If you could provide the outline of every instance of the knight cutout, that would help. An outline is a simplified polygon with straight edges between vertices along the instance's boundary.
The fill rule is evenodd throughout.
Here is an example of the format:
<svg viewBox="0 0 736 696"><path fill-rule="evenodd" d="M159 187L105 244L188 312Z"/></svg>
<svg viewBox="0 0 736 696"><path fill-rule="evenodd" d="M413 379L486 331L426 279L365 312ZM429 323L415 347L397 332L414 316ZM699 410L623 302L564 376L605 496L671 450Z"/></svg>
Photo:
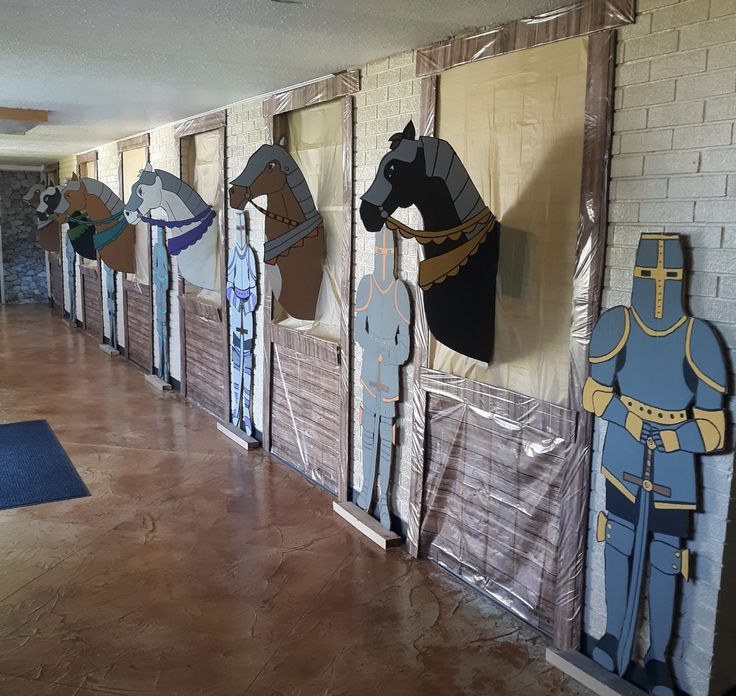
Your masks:
<svg viewBox="0 0 736 696"><path fill-rule="evenodd" d="M410 351L410 319L411 313L409 293L406 284L395 277L396 247L393 232L385 227L375 233L374 266L373 273L363 276L358 284L354 330L355 339L363 350L361 377L363 399L360 416L362 429L363 485L356 504L368 512L372 505L376 476L376 464L378 461L379 477L378 516L383 527L390 530L391 524L388 497L394 447L396 441L395 422L400 395L400 368L408 359Z"/></svg>
<svg viewBox="0 0 736 696"><path fill-rule="evenodd" d="M589 351L590 374L583 391L583 407L608 422L600 469L606 480L606 511L598 514L597 539L604 544L607 628L593 650L593 657L603 668L623 676L629 667L637 629L641 591L648 565L647 589L650 645L644 661L651 695L673 696L676 688L667 662L679 579L688 582L690 557L684 542L690 533L691 511L697 510L696 457L723 449L725 428L724 402L727 368L715 334L707 323L687 315L683 303L684 261L679 234L643 234L637 249L631 307L617 306L603 313L593 331Z"/></svg>

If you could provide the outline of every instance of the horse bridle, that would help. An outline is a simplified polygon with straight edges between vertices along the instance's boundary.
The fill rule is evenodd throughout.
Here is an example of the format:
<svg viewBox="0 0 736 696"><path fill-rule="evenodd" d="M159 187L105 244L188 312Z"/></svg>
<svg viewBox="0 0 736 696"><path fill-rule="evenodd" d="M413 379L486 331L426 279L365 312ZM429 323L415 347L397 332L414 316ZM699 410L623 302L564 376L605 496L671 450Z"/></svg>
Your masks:
<svg viewBox="0 0 736 696"><path fill-rule="evenodd" d="M397 231L406 239L416 239L422 246L431 243L440 244L449 239L456 241L463 235L468 235L480 224L482 226L473 237L468 238L464 243L439 255L420 261L418 284L424 292L434 284L443 282L448 277L456 275L460 268L464 266L486 240L488 235L495 227L497 220L495 216L487 206L474 216L454 227L437 231L417 230L397 220L389 215L384 217L385 210L378 206L387 227L392 230Z"/></svg>

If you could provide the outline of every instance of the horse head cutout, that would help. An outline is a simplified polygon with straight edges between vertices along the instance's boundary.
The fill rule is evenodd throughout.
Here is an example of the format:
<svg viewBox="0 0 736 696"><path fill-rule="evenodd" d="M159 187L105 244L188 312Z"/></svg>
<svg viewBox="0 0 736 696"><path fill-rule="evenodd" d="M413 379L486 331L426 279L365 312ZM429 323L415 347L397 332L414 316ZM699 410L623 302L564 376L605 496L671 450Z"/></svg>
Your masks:
<svg viewBox="0 0 736 696"><path fill-rule="evenodd" d="M58 222L46 212L39 212L38 209L41 203L41 198L44 191L50 186L45 182L41 182L30 187L22 199L23 204L33 209L36 217L37 236L40 247L47 251L58 253L60 249L60 226Z"/></svg>
<svg viewBox="0 0 736 696"><path fill-rule="evenodd" d="M105 184L95 179L85 177L69 180L63 191L63 198L69 211L78 211L67 216L70 226L70 231L78 226L93 229L93 245L103 262L114 270L126 273L135 273L136 269L135 247L136 241L135 228L126 222L123 212L123 204L119 197Z"/></svg>
<svg viewBox="0 0 736 696"><path fill-rule="evenodd" d="M493 351L496 277L498 265L499 231L496 218L484 203L461 161L450 144L442 139L422 136L418 140L411 120L402 132L391 135L389 152L382 158L374 180L362 198L360 217L367 230L376 232L384 225L399 232L406 238L414 238L422 245L425 257L419 268L419 284L423 292L427 322L434 337L453 350L483 362L490 362ZM415 206L422 216L425 230L414 230L391 216L397 209Z"/></svg>
<svg viewBox="0 0 736 696"><path fill-rule="evenodd" d="M323 277L323 263L326 247L323 219L317 210L305 179L295 160L285 148L286 141L283 137L277 145L263 144L249 159L244 170L232 183L229 193L230 206L241 211L250 203L266 216L266 240L263 257L266 264L270 286L277 300L287 313L294 318L314 321ZM253 200L261 196L267 196L267 206L264 210Z"/></svg>
<svg viewBox="0 0 736 696"><path fill-rule="evenodd" d="M125 219L131 224L142 222L171 229L173 234L166 242L170 255L177 256L179 272L185 280L202 288L214 290L218 288L217 253L218 227L216 212L193 188L179 178L164 170L156 169L149 162L139 174L138 180L132 183L130 196L124 208ZM157 210L162 210L166 218L154 218L150 216Z"/></svg>

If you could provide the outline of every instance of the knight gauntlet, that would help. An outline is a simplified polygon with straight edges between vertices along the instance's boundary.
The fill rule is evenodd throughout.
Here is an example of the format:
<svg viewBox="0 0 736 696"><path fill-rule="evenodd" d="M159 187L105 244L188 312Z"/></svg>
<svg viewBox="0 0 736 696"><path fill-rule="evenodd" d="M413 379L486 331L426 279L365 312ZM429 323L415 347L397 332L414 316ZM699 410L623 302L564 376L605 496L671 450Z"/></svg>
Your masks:
<svg viewBox="0 0 736 696"><path fill-rule="evenodd" d="M720 450L724 447L725 439L725 415L723 410L708 410L693 408L693 418L687 420L673 429L662 429L653 434L655 442L660 450L667 452L672 452L680 450L696 454L706 454Z"/></svg>
<svg viewBox="0 0 736 696"><path fill-rule="evenodd" d="M608 422L614 423L625 429L636 441L641 441L644 422L642 418L628 409L618 396L614 394L612 386L605 385L588 376L584 386L583 395L583 408Z"/></svg>

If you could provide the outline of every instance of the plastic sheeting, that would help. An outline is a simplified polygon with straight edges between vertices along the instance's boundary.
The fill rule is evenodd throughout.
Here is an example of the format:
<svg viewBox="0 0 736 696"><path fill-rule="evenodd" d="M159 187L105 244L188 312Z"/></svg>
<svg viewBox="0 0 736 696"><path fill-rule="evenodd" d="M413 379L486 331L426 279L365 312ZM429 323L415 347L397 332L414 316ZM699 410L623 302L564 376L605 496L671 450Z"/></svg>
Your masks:
<svg viewBox="0 0 736 696"><path fill-rule="evenodd" d="M444 72L439 81L437 135L451 143L484 199L501 223L499 280L497 284L494 357L490 365L467 358L430 337L430 366L440 371L470 378L565 406L568 400L569 352L572 290L581 180L587 62L587 38L578 38L462 66ZM484 317L471 317L471 321L482 322Z"/></svg>
<svg viewBox="0 0 736 696"><path fill-rule="evenodd" d="M147 223L140 222L136 223L136 239L135 248L136 274L127 274L127 279L142 285L148 285L150 281L150 267L149 227ZM122 151L122 178L123 202L125 203L131 194L131 186L138 180L141 170L145 168L147 157L147 147Z"/></svg>
<svg viewBox="0 0 736 696"><path fill-rule="evenodd" d="M217 129L195 134L181 140L182 150L182 179L192 187L218 214L213 223L218 226L218 235L223 203L223 189L222 185L223 173L223 136L221 130ZM218 285L217 289L211 290L202 288L184 280L184 294L199 301L221 307L221 279L220 264L224 262L220 257L220 243L215 248L217 269L216 278Z"/></svg>
<svg viewBox="0 0 736 696"><path fill-rule="evenodd" d="M343 166L343 111L341 98L329 101L289 112L285 118L286 148L294 158L303 174L308 185L316 206L324 221L326 245L326 256L323 267L323 279L314 322L293 319L274 301L273 321L284 327L334 342L340 342L340 293L343 231L344 225Z"/></svg>
<svg viewBox="0 0 736 696"><path fill-rule="evenodd" d="M452 69L439 78L439 135L453 143L479 189L504 226L496 329L498 366L479 366L434 344L418 307L417 352L430 358L429 368L419 362L419 379L415 379L410 512L408 541L411 549L433 559L553 638L558 649L578 646L583 602L583 572L592 422L579 405L587 364L585 358L593 321L597 317L605 244L605 201L611 121L613 33L603 32ZM432 104L427 103L424 124L433 124ZM524 242L521 254L511 242Z"/></svg>

